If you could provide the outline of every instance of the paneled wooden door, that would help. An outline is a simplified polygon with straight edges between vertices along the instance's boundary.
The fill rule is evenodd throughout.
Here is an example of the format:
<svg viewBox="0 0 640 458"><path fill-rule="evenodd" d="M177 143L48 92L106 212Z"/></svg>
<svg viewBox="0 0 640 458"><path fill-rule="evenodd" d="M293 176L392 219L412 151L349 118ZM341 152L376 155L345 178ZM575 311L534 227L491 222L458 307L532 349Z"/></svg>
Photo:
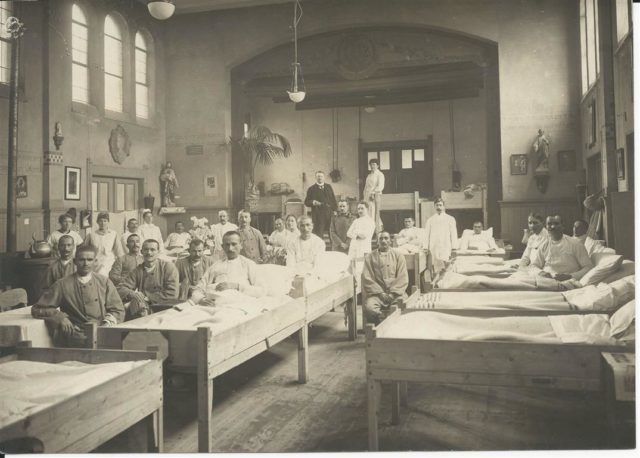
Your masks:
<svg viewBox="0 0 640 458"><path fill-rule="evenodd" d="M432 137L430 136L425 140L419 140L394 142L360 143L359 160L360 192L361 197L368 172L368 161L374 158L379 160L381 172L385 175L385 188L383 192L383 200L384 194L397 193L405 193L418 191L421 197L431 197L433 193L433 162ZM394 233L402 229L404 216L413 216L413 212L401 211L382 211L381 218L385 229Z"/></svg>

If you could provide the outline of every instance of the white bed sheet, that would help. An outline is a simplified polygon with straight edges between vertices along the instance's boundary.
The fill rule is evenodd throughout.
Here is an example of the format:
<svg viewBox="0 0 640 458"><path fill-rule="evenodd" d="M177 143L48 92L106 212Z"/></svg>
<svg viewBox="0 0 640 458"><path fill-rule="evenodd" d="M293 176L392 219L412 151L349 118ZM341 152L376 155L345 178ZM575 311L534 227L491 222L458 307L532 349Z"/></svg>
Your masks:
<svg viewBox="0 0 640 458"><path fill-rule="evenodd" d="M443 340L511 341L542 343L576 343L610 345L616 345L622 343L610 335L609 316L597 314L585 315L560 315L545 317L468 317L428 311L417 311L402 315L390 325L386 326L378 333L378 337L408 339Z"/></svg>
<svg viewBox="0 0 640 458"><path fill-rule="evenodd" d="M17 360L0 364L0 429L26 417L79 394L118 376L145 363L146 361L135 361L98 364L89 364L73 361L62 362L58 364Z"/></svg>
<svg viewBox="0 0 640 458"><path fill-rule="evenodd" d="M8 347L15 346L18 342L29 340L34 347L53 347L53 341L49 334L44 320L31 317L31 306L22 308L0 313L0 347Z"/></svg>

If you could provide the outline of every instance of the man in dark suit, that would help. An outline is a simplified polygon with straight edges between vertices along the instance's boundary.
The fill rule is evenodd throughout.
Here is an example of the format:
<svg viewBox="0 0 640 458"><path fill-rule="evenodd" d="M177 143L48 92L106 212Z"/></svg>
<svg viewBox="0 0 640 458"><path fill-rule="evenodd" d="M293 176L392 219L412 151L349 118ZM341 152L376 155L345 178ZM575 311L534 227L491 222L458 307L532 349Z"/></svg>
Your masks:
<svg viewBox="0 0 640 458"><path fill-rule="evenodd" d="M311 213L314 227L313 232L321 238L324 238L324 234L328 231L333 213L337 208L337 202L332 187L326 183L323 171L317 171L315 175L316 183L308 188L305 203L306 206L311 207Z"/></svg>

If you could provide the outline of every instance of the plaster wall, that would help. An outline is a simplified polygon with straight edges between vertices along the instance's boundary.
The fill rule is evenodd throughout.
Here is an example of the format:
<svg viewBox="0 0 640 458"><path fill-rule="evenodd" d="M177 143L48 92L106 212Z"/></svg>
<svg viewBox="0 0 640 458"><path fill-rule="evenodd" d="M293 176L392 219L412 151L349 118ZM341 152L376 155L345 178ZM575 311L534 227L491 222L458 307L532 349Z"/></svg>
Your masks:
<svg viewBox="0 0 640 458"><path fill-rule="evenodd" d="M410 140L422 140L433 136L434 190L436 194L451 187L452 148L450 138L449 101L379 106L370 114L358 108L323 109L303 111L294 111L290 104L277 104L263 98L254 100L251 106L251 118L255 125L266 125L291 140L293 155L289 158L276 160L274 164L267 166L258 165L256 172L257 182L263 181L268 190L272 183L288 182L298 194L303 197L307 187L313 183L315 170L323 170L327 173L334 168L334 157L342 174L342 181L332 184L335 193L350 197L359 197L360 190L358 156L358 140L365 142L388 142ZM478 97L470 99L461 99L453 101L456 158L463 177L463 184L486 182L486 170L484 93Z"/></svg>
<svg viewBox="0 0 640 458"><path fill-rule="evenodd" d="M412 1L354 1L334 0L307 3L299 34L304 37L328 31L375 25L424 27L451 31L499 44L502 171L504 200L523 200L574 196L576 173L557 171L556 150L578 149L579 127L576 117L579 100L579 55L577 2L548 0ZM274 47L290 41L290 5L271 6L178 16L167 23L168 109L167 138L186 136L184 143L200 138L212 138L211 148L231 135L241 133L241 122L231 124L232 110L228 80L230 72L234 67ZM539 128L544 128L552 138L551 180L547 194L542 196L535 187L531 170L528 176L510 176L508 162L510 154L527 154ZM284 113L285 108L277 107L278 119L286 117L295 121L294 144L302 133L314 145L313 135L323 138L330 126L322 113ZM170 140L167 153L174 162L185 161L183 148L173 148ZM185 181L202 182L204 171L197 170L186 171ZM196 193L186 195L182 196L200 203L205 201ZM432 123L436 131L443 129L437 125L447 120L437 116ZM342 119L349 120L351 109L341 109ZM345 121L345 133L354 128L354 121ZM345 142L345 151L349 151L350 140L340 137L339 145ZM368 128L375 130L375 123L363 129L363 139L368 140L364 131ZM228 170L229 160L221 162L220 168ZM295 186L303 186L298 175ZM309 157L309 149L304 148L305 158ZM270 124L278 132L278 122ZM319 165L327 160L318 158Z"/></svg>

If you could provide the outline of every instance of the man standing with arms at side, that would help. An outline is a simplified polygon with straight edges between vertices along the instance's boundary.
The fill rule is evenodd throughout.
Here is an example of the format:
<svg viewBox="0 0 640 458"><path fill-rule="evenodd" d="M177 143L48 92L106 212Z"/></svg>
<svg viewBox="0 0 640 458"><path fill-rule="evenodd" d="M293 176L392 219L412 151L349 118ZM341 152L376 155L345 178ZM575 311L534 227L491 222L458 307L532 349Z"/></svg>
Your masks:
<svg viewBox="0 0 640 458"><path fill-rule="evenodd" d="M314 229L314 233L322 239L324 239L324 234L328 231L330 226L332 213L336 211L337 207L336 199L332 188L329 184L325 183L325 177L323 171L317 171L315 176L317 182L308 188L306 198L304 202L306 206L311 207L311 212Z"/></svg>

